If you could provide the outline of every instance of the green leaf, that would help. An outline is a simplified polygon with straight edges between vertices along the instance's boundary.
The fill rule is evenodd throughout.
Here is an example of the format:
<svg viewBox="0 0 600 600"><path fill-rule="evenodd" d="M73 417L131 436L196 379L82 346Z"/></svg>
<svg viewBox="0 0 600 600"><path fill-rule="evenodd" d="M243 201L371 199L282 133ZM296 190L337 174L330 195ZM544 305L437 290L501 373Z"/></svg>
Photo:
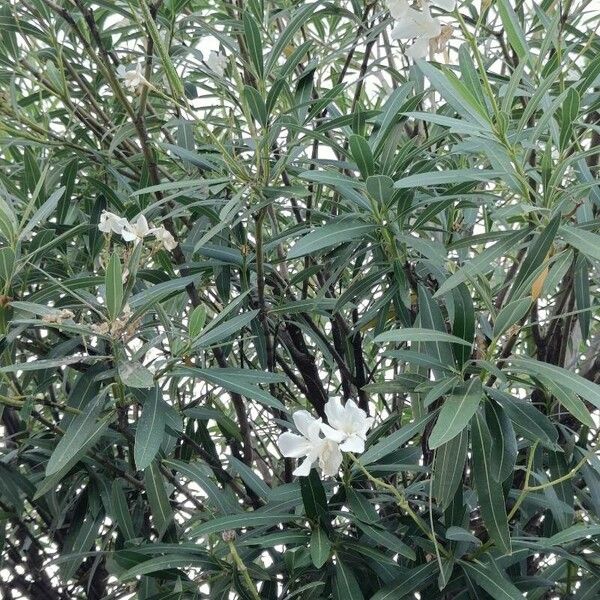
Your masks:
<svg viewBox="0 0 600 600"><path fill-rule="evenodd" d="M560 546L571 543L575 541L589 537L596 538L600 535L600 525L575 524L549 538L548 541L552 546Z"/></svg>
<svg viewBox="0 0 600 600"><path fill-rule="evenodd" d="M347 220L342 222L335 222L317 229L306 235L296 242L288 252L288 259L293 259L317 252L326 248L363 238L374 231L375 225L370 224L358 221L351 221Z"/></svg>
<svg viewBox="0 0 600 600"><path fill-rule="evenodd" d="M391 177L384 175L372 175L367 178L366 183L367 191L378 204L384 206L388 204L393 197L394 193L393 183L395 183Z"/></svg>
<svg viewBox="0 0 600 600"><path fill-rule="evenodd" d="M473 580L495 600L523 600L524 596L499 569L491 558L489 563L485 564L477 561L469 562L459 561L462 567Z"/></svg>
<svg viewBox="0 0 600 600"><path fill-rule="evenodd" d="M138 362L127 361L119 363L118 370L122 383L131 388L150 388L154 386L154 374Z"/></svg>
<svg viewBox="0 0 600 600"><path fill-rule="evenodd" d="M196 482L207 496L211 506L216 507L218 511L224 514L233 514L240 512L241 508L234 497L229 490L220 489L210 478L206 473L208 468L202 464L196 463L189 463L179 460L173 460L170 459L162 461L164 466L174 469L191 481Z"/></svg>
<svg viewBox="0 0 600 600"><path fill-rule="evenodd" d="M19 235L19 240L24 240L33 229L41 223L46 223L56 208L57 205L65 190L65 187L60 187L52 193L48 199L38 209L31 217L25 226L21 231Z"/></svg>
<svg viewBox="0 0 600 600"><path fill-rule="evenodd" d="M8 247L0 248L0 282L7 283L5 282L10 282L13 275L15 263L15 254L12 248Z"/></svg>
<svg viewBox="0 0 600 600"><path fill-rule="evenodd" d="M364 534L374 542L410 560L416 560L416 555L413 549L396 536L385 529L377 526L372 526L366 523L360 521L356 521L355 524Z"/></svg>
<svg viewBox="0 0 600 600"><path fill-rule="evenodd" d="M531 297L525 295L525 297L514 300L502 307L497 316L494 324L493 335L496 338L503 334L508 328L520 322L529 311L532 302Z"/></svg>
<svg viewBox="0 0 600 600"><path fill-rule="evenodd" d="M103 392L88 404L83 412L73 419L51 455L46 466L46 477L59 471L72 460L83 455L88 439L96 436L99 431L104 431L113 417L112 413L99 420L97 420L105 401L105 396Z"/></svg>
<svg viewBox="0 0 600 600"><path fill-rule="evenodd" d="M496 6L508 38L510 44L517 54L521 62L525 62L529 56L529 48L523 31L516 14L508 0L498 0Z"/></svg>
<svg viewBox="0 0 600 600"><path fill-rule="evenodd" d="M16 235L18 224L14 208L9 205L6 201L0 198L0 234L10 243L12 243Z"/></svg>
<svg viewBox="0 0 600 600"><path fill-rule="evenodd" d="M364 497L364 495L356 491L348 485L345 490L350 510L355 517L361 521L368 524L376 524L379 520L379 516L373 505Z"/></svg>
<svg viewBox="0 0 600 600"><path fill-rule="evenodd" d="M263 53L261 35L257 24L253 16L248 11L244 11L243 16L244 37L247 45L251 61L259 78L263 78Z"/></svg>
<svg viewBox="0 0 600 600"><path fill-rule="evenodd" d="M399 180L394 183L394 188L407 189L418 187L422 187L435 186L445 184L461 184L470 181L480 181L487 182L501 177L505 174L500 171L495 171L483 169L460 169L449 171L435 171L410 175Z"/></svg>
<svg viewBox="0 0 600 600"><path fill-rule="evenodd" d="M300 478L300 485L302 500L307 517L315 522L320 522L324 525L329 525L327 500L324 488L316 470L312 468L308 476Z"/></svg>
<svg viewBox="0 0 600 600"><path fill-rule="evenodd" d="M579 312L578 319L582 337L584 341L588 339L589 335L591 322L590 305L590 288L589 265L585 257L580 253L575 260L574 281L573 289L574 288L576 308Z"/></svg>
<svg viewBox="0 0 600 600"><path fill-rule="evenodd" d="M549 449L556 449L557 445L558 433L552 422L529 402L515 398L508 394L493 388L485 388L486 393L499 403L506 412L512 422L516 432L531 441L537 441Z"/></svg>
<svg viewBox="0 0 600 600"><path fill-rule="evenodd" d="M493 268L493 262L513 249L525 236L529 231L526 229L522 229L510 235L506 238L487 248L469 261L442 283L433 297L435 298L448 292L458 285L466 281L489 271Z"/></svg>
<svg viewBox="0 0 600 600"><path fill-rule="evenodd" d="M561 217L558 213L534 240L529 246L527 253L517 273L508 298L509 301L522 296L531 294L531 290L525 288L529 282L529 279L544 262L549 251L553 244L554 239L558 230Z"/></svg>
<svg viewBox="0 0 600 600"><path fill-rule="evenodd" d="M137 310L163 300L167 297L177 293L183 292L188 285L197 279L197 275L189 275L180 277L161 283L155 284L140 292L132 296L129 301L129 305L132 309Z"/></svg>
<svg viewBox="0 0 600 600"><path fill-rule="evenodd" d="M456 436L436 449L433 468L432 491L433 496L437 499L437 503L440 508L445 509L449 506L454 497L456 491L462 480L467 455L468 433L466 429Z"/></svg>
<svg viewBox="0 0 600 600"><path fill-rule="evenodd" d="M231 371L225 368L221 369L217 368L211 369L200 369L188 367L181 367L172 374L196 378L211 383L224 389L241 395L270 407L287 412L287 410L280 401L267 392L258 387L256 377L252 375L253 371L249 371L247 376L240 372L240 370Z"/></svg>
<svg viewBox="0 0 600 600"><path fill-rule="evenodd" d="M349 142L349 146L352 157L356 163L363 179L365 179L374 174L375 165L373 156L369 144L365 138L357 134L353 134L348 137Z"/></svg>
<svg viewBox="0 0 600 600"><path fill-rule="evenodd" d="M158 532L161 538L174 517L165 486L163 477L159 467L159 463L155 460L144 471L144 478L145 488L153 519L154 525Z"/></svg>
<svg viewBox="0 0 600 600"><path fill-rule="evenodd" d="M263 126L263 127L267 125L268 121L267 109L264 101L259 92L253 87L246 85L243 92L246 101L255 120Z"/></svg>
<svg viewBox="0 0 600 600"><path fill-rule="evenodd" d="M333 590L333 596L334 600L363 600L364 598L359 585L351 569L348 567L338 558L335 567L335 572Z"/></svg>
<svg viewBox="0 0 600 600"><path fill-rule="evenodd" d="M106 285L106 304L109 317L113 320L120 314L123 302L124 291L123 287L121 261L118 254L113 251L106 272L105 287Z"/></svg>
<svg viewBox="0 0 600 600"><path fill-rule="evenodd" d="M518 453L517 442L513 428L510 420L499 404L490 399L485 405L485 418L492 441L490 455L490 459L492 476L496 481L501 482L505 481L513 472Z"/></svg>
<svg viewBox="0 0 600 600"><path fill-rule="evenodd" d="M591 232L586 230L568 225L565 225L560 228L560 233L567 243L574 247L588 257L596 260L600 260L600 235Z"/></svg>
<svg viewBox="0 0 600 600"><path fill-rule="evenodd" d="M257 310L252 310L233 317L224 322L214 325L212 321L204 330L201 336L197 338L194 343L194 347L207 347L218 343L228 339L233 335L239 332L245 327L255 318L259 311Z"/></svg>
<svg viewBox="0 0 600 600"><path fill-rule="evenodd" d="M551 380L546 378L539 378L545 388L554 395L558 402L582 423L591 428L595 427L594 421L585 404L568 386L565 386L555 380Z"/></svg>
<svg viewBox="0 0 600 600"><path fill-rule="evenodd" d="M464 385L455 387L452 392L446 399L443 404L438 418L429 438L429 447L433 449L437 448L452 439L464 430L467 426L475 413L483 397L483 392L480 378L474 377Z"/></svg>
<svg viewBox="0 0 600 600"><path fill-rule="evenodd" d="M481 546L481 541L475 536L470 532L460 527L455 526L451 526L446 530L445 535L446 539L456 541L471 543L477 546Z"/></svg>
<svg viewBox="0 0 600 600"><path fill-rule="evenodd" d="M130 513L130 508L127 502L127 499L123 490L121 479L114 479L112 484L111 495L111 500L112 514L114 514L117 524L126 541L136 537L134 526Z"/></svg>
<svg viewBox="0 0 600 600"><path fill-rule="evenodd" d="M472 342L474 338L475 328L475 317L476 315L473 303L469 290L465 284L460 284L452 290L452 297L454 301L454 313L452 323L452 334L468 342ZM455 357L460 367L469 360L471 352L471 348L457 343L452 346Z"/></svg>
<svg viewBox="0 0 600 600"><path fill-rule="evenodd" d="M189 320L188 329L190 337L194 338L199 335L203 328L205 324L207 315L206 308L202 305L197 305L194 309L190 315Z"/></svg>
<svg viewBox="0 0 600 600"><path fill-rule="evenodd" d="M137 469L142 470L146 469L153 461L159 450L165 434L165 429L166 417L160 390L157 385L155 388L146 395L141 416L138 421L136 427L134 451L134 458Z"/></svg>
<svg viewBox="0 0 600 600"><path fill-rule="evenodd" d="M383 343L394 342L398 343L405 342L447 342L471 347L472 343L453 335L438 331L418 328L402 328L404 329L395 330L382 333L375 337L374 343Z"/></svg>
<svg viewBox="0 0 600 600"><path fill-rule="evenodd" d="M331 550L331 543L326 533L322 528L316 527L311 534L310 543L310 555L314 566L318 569L322 568L329 558Z"/></svg>
<svg viewBox="0 0 600 600"><path fill-rule="evenodd" d="M511 543L503 492L501 484L494 479L490 454L492 440L489 431L484 419L480 414L476 413L472 423L473 476L482 516L490 537L501 551L507 554L511 554Z"/></svg>
<svg viewBox="0 0 600 600"><path fill-rule="evenodd" d="M563 368L529 358L512 356L509 360L510 364L518 369L534 376L538 375L548 379L568 388L592 404L600 410L600 386L584 378L577 374Z"/></svg>
<svg viewBox="0 0 600 600"><path fill-rule="evenodd" d="M448 69L441 70L421 59L417 59L416 63L418 67L424 75L430 81L432 85L453 108L468 122L475 123L487 130L492 134L492 130L490 120L484 108L480 106L477 100L463 83L458 80Z"/></svg>
<svg viewBox="0 0 600 600"><path fill-rule="evenodd" d="M567 93L561 109L561 123L559 143L559 147L561 150L565 150L570 142L573 130L573 125L578 116L580 108L580 97L578 92L575 87L572 87L567 90Z"/></svg>
<svg viewBox="0 0 600 600"><path fill-rule="evenodd" d="M427 425L438 412L433 411L403 426L399 429L378 442L374 445L368 448L366 452L360 456L360 463L365 466L374 462L388 455L399 448L416 435L422 433Z"/></svg>
<svg viewBox="0 0 600 600"><path fill-rule="evenodd" d="M199 550L198 554L168 554L159 556L140 563L120 574L119 579L122 581L127 581L142 576L166 570L186 567L189 568L214 568L214 562L207 556L203 556ZM177 550L175 545L174 550Z"/></svg>
<svg viewBox="0 0 600 600"><path fill-rule="evenodd" d="M203 537L213 533L219 533L228 530L234 531L240 529L245 529L251 527L273 526L279 524L288 522L297 519L299 516L288 513L281 513L254 511L234 515L230 515L213 519L204 523L196 524L189 530L189 535L193 537Z"/></svg>
<svg viewBox="0 0 600 600"><path fill-rule="evenodd" d="M439 566L437 561L433 560L431 562L413 568L408 571L390 584L386 585L372 596L370 600L399 600L421 589L424 589L431 584L438 573Z"/></svg>
<svg viewBox="0 0 600 600"><path fill-rule="evenodd" d="M275 66L287 47L291 43L294 36L300 29L301 27L306 25L312 14L317 7L317 3L311 3L311 4L300 6L292 13L292 17L287 24L279 34L275 43L266 61L265 71L265 75L269 75L271 71Z"/></svg>

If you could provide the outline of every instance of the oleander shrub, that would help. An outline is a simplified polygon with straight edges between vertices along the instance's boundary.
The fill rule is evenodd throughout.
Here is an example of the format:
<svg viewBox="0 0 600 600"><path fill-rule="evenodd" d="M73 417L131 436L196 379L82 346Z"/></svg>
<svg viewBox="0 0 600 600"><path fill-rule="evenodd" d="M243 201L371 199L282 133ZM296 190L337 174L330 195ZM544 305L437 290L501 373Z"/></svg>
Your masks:
<svg viewBox="0 0 600 600"><path fill-rule="evenodd" d="M600 597L600 315L599 311L600 213L600 8L597 1L414 0L0 0L0 548L0 597L36 600L72 599L209 600L591 599Z"/></svg>

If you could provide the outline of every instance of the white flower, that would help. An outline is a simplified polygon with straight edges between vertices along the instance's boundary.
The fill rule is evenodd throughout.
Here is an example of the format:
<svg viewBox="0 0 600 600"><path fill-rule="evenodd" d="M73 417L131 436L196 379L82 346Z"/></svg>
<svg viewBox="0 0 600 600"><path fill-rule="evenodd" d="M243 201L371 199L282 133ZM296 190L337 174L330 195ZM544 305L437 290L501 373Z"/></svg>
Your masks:
<svg viewBox="0 0 600 600"><path fill-rule="evenodd" d="M372 418L368 417L365 411L359 408L353 400L348 400L344 406L339 398L333 398L326 403L325 408L325 413L328 420L328 424L321 424L321 430L327 438L339 444L340 450L349 452L364 453L366 435L373 422Z"/></svg>
<svg viewBox="0 0 600 600"><path fill-rule="evenodd" d="M305 458L292 474L299 476L308 476L313 465L317 461L324 477L334 476L338 473L342 460L342 456L339 446L335 441L321 436L322 421L313 417L305 409L294 412L293 419L296 426L301 435L285 432L280 436L277 443L283 455L290 458Z"/></svg>
<svg viewBox="0 0 600 600"><path fill-rule="evenodd" d="M207 59L206 60L206 64L210 70L212 70L217 76L222 77L224 73L225 68L227 67L228 61L227 57L223 54L211 51Z"/></svg>
<svg viewBox="0 0 600 600"><path fill-rule="evenodd" d="M133 70L127 70L124 65L119 65L117 69L117 76L123 80L125 86L133 92L137 91L142 86L148 84L148 83L143 74L141 64L138 63Z"/></svg>
<svg viewBox="0 0 600 600"><path fill-rule="evenodd" d="M128 242L136 240L143 240L148 235L152 234L154 231L149 228L148 223L144 215L140 214L137 218L135 222L128 222L123 228L121 234L124 240Z"/></svg>
<svg viewBox="0 0 600 600"><path fill-rule="evenodd" d="M426 56L429 45L429 41L438 37L441 32L441 24L439 20L431 16L428 4L424 2L424 6L423 11L418 11L409 7L404 14L401 21L395 26L391 33L391 39L411 39L416 38L415 43L408 48L406 54L412 58L422 58Z"/></svg>
<svg viewBox="0 0 600 600"><path fill-rule="evenodd" d="M406 13L409 9L409 6L407 0L387 0L386 4L392 18L396 20L403 18Z"/></svg>
<svg viewBox="0 0 600 600"><path fill-rule="evenodd" d="M456 0L433 0L433 4L438 7L448 12L450 12L454 10L456 6Z"/></svg>
<svg viewBox="0 0 600 600"><path fill-rule="evenodd" d="M173 250L178 244L170 232L163 226L160 227L153 230L154 234L157 240L159 240L167 251Z"/></svg>
<svg viewBox="0 0 600 600"><path fill-rule="evenodd" d="M125 227L128 225L128 220L109 211L103 210L101 214L98 229L105 233L115 233L120 235Z"/></svg>

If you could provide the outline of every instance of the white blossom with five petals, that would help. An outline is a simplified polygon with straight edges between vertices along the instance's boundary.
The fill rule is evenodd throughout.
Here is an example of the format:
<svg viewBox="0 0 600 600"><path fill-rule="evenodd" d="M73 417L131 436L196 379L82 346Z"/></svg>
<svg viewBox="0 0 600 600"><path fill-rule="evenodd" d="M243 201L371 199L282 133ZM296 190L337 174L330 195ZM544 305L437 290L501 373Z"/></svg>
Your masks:
<svg viewBox="0 0 600 600"><path fill-rule="evenodd" d="M144 215L140 214L135 221L127 223L121 234L124 240L128 242L133 241L139 241L143 240L147 236L155 232L149 226L146 218Z"/></svg>
<svg viewBox="0 0 600 600"><path fill-rule="evenodd" d="M441 24L439 20L431 16L428 4L424 2L423 11L418 11L408 6L402 18L395 26L391 33L391 39L415 39L414 43L406 49L406 54L412 58L422 58L426 56L429 46L430 41L440 35L441 31Z"/></svg>
<svg viewBox="0 0 600 600"><path fill-rule="evenodd" d="M300 465L294 470L293 475L308 476L312 467L317 462L324 477L333 476L338 473L342 460L342 451L362 453L364 449L367 431L372 425L373 419L368 417L365 411L359 408L353 400L349 400L343 406L340 399L331 399L325 406L325 413L329 423L325 425L320 418L316 419L307 411L301 410L294 413L293 420L300 435L285 431L279 438L277 443L283 455L290 458L304 458Z"/></svg>
<svg viewBox="0 0 600 600"><path fill-rule="evenodd" d="M452 34L452 28L448 25L444 25L430 13L430 3L426 0L421 0L422 11L416 10L409 5L408 0L387 0L387 6L390 14L397 22L391 33L391 38L397 40L415 40L405 51L406 55L413 59L426 57L428 51L435 53L444 52L447 43ZM434 0L433 4L449 12L455 8L457 0Z"/></svg>
<svg viewBox="0 0 600 600"><path fill-rule="evenodd" d="M348 400L344 406L339 398L332 398L325 406L325 413L328 420L328 424L321 424L321 429L326 437L338 443L342 451L361 453L364 452L367 431L369 430L373 422L372 418L368 417L365 411L359 408L353 400Z"/></svg>
<svg viewBox="0 0 600 600"><path fill-rule="evenodd" d="M301 410L295 412L293 416L294 423L301 435L285 432L280 436L277 443L284 457L292 458L304 458L300 465L294 470L293 474L299 476L308 476L313 465L318 462L323 476L327 477L336 475L342 462L342 455L338 443L321 435L322 420L313 417L308 411Z"/></svg>
<svg viewBox="0 0 600 600"><path fill-rule="evenodd" d="M123 80L124 86L133 92L138 91L143 85L147 85L148 83L142 72L142 66L138 63L134 69L127 70L124 65L119 65L117 69L117 76Z"/></svg>
<svg viewBox="0 0 600 600"><path fill-rule="evenodd" d="M157 240L161 242L164 247L167 251L170 251L177 247L178 243L173 236L163 225L153 230L153 232Z"/></svg>
<svg viewBox="0 0 600 600"><path fill-rule="evenodd" d="M128 224L128 220L109 211L103 210L101 214L98 229L104 233L113 233L121 235L123 230Z"/></svg>

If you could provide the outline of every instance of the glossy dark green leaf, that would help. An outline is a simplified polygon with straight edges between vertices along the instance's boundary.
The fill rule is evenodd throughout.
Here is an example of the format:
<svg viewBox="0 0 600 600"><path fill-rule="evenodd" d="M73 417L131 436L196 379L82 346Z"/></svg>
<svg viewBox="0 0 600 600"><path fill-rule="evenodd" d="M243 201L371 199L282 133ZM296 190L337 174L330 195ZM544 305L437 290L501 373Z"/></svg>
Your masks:
<svg viewBox="0 0 600 600"><path fill-rule="evenodd" d="M310 543L310 553L313 564L318 569L322 568L329 558L331 550L331 543L325 531L321 527L316 527L311 534Z"/></svg>
<svg viewBox="0 0 600 600"><path fill-rule="evenodd" d="M493 467L491 457L492 440L486 422L481 414L476 413L472 423L473 475L481 512L486 528L495 545L502 551L511 554L511 543L503 492L501 484L494 479Z"/></svg>
<svg viewBox="0 0 600 600"><path fill-rule="evenodd" d="M358 167L360 173L363 179L367 180L368 177L374 174L375 167L374 160L369 144L365 138L359 135L354 134L349 137L349 145L352 156Z"/></svg>
<svg viewBox="0 0 600 600"><path fill-rule="evenodd" d="M152 463L159 450L165 434L165 429L166 415L161 393L157 385L153 390L146 394L141 416L137 423L135 436L134 455L135 463L138 470L144 470Z"/></svg>
<svg viewBox="0 0 600 600"><path fill-rule="evenodd" d="M436 449L433 470L432 493L441 509L445 509L450 503L454 497L456 490L461 483L465 466L467 456L468 432L464 430L456 436Z"/></svg>
<svg viewBox="0 0 600 600"><path fill-rule="evenodd" d="M455 437L465 429L479 406L483 398L483 392L480 379L475 377L465 384L455 387L445 400L436 423L429 437L429 447L434 449L439 447Z"/></svg>
<svg viewBox="0 0 600 600"><path fill-rule="evenodd" d="M338 559L335 566L335 572L333 590L333 596L335 600L363 600L364 598L357 580L350 567L345 564Z"/></svg>

